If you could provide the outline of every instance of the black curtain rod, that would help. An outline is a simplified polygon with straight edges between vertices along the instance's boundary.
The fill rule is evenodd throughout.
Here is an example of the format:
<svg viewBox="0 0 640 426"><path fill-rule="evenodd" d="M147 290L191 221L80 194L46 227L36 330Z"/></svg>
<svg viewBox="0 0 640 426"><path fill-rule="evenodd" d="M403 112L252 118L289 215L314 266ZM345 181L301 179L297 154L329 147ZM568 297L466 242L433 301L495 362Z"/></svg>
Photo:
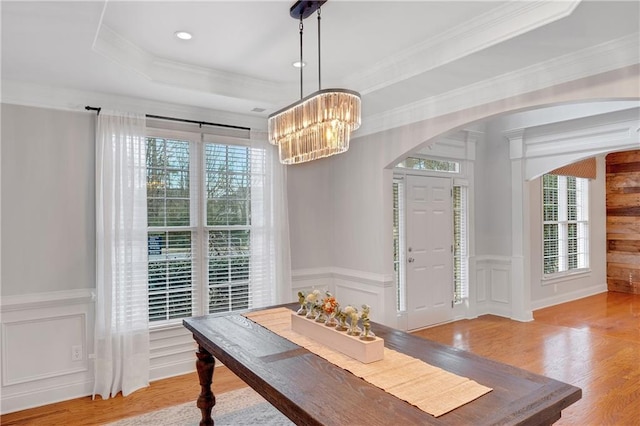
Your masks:
<svg viewBox="0 0 640 426"><path fill-rule="evenodd" d="M215 123L200 121L177 118L147 114L144 115L148 118L158 119L196 124L197 124L201 127L203 125L244 130L250 131L251 129L247 127ZM85 106L85 110L90 111L96 111L98 116L102 108L98 107Z"/></svg>

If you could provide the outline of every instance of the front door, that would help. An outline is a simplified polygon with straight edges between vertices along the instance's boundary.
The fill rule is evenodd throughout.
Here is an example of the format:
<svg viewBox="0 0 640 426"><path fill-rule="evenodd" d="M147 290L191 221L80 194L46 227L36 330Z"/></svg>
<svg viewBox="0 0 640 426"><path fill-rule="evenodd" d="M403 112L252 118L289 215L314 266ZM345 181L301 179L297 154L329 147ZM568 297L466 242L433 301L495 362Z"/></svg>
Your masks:
<svg viewBox="0 0 640 426"><path fill-rule="evenodd" d="M406 233L406 289L408 329L412 330L443 322L453 320L453 272L452 185L452 179L421 176L407 176L406 201L407 222Z"/></svg>

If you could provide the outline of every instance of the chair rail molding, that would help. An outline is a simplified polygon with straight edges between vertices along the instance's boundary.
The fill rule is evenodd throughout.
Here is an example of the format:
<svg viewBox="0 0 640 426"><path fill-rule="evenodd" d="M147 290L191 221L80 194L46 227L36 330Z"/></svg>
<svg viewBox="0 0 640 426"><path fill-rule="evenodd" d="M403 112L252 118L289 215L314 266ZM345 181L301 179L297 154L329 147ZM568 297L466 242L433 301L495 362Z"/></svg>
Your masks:
<svg viewBox="0 0 640 426"><path fill-rule="evenodd" d="M297 291L310 291L314 289L326 290L332 293L344 305L351 304L357 307L363 304L371 305L371 319L395 327L397 320L396 304L388 302L395 299L395 284L393 274L382 274L337 267L322 267L320 268L300 269L292 271L292 300L297 300Z"/></svg>

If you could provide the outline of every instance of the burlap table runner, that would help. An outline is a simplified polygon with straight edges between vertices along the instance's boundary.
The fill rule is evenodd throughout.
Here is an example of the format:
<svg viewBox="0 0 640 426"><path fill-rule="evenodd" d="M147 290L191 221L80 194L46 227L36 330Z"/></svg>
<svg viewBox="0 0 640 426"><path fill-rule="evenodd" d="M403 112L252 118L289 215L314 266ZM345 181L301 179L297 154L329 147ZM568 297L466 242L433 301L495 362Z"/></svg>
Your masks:
<svg viewBox="0 0 640 426"><path fill-rule="evenodd" d="M436 417L440 416L478 398L493 390L472 380L456 375L412 357L385 347L383 360L367 364L362 363L291 330L291 310L286 308L276 308L244 314L246 317L275 333L283 337L374 385Z"/></svg>

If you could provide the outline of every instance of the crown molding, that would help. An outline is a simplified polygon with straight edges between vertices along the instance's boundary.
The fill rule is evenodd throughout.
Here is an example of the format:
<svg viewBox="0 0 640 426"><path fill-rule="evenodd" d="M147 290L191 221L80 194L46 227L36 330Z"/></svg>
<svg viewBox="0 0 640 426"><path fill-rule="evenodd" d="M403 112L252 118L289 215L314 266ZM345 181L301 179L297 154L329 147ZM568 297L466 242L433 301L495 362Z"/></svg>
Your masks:
<svg viewBox="0 0 640 426"><path fill-rule="evenodd" d="M241 99L252 100L257 100L270 104L276 99L280 99L283 93L295 93L295 87L266 80L247 76L169 60L150 53L124 37L103 23L101 23L92 47L93 51L116 63L121 66L132 70L148 80L156 83Z"/></svg>
<svg viewBox="0 0 640 426"><path fill-rule="evenodd" d="M363 73L357 73L345 78L343 87L355 87L364 95L436 68L572 14L580 0L553 2L538 0L523 2L509 2L455 27L433 38L394 55ZM295 86L199 66L181 63L156 56L145 50L101 22L96 33L92 50L121 66L132 70L148 80L156 83L241 99L255 100L272 104L275 100L283 98L283 93L295 93Z"/></svg>
<svg viewBox="0 0 640 426"><path fill-rule="evenodd" d="M362 127L353 134L354 138L406 125L453 112L545 88L640 63L640 33L636 33L589 48L508 73L378 114L363 117ZM267 123L266 118L223 111L161 102L89 91L31 84L17 81L3 80L0 102L6 103L76 111L84 110L85 105L100 106L105 108L218 122L265 130ZM134 45L128 53L134 54L136 50ZM139 64L148 62L148 57ZM137 52L144 57L145 52Z"/></svg>
<svg viewBox="0 0 640 426"><path fill-rule="evenodd" d="M84 107L88 105L108 109L166 116L196 120L215 122L246 127L256 130L266 130L267 122L266 118L198 107L161 102L112 94L41 85L11 80L2 80L2 88L0 101L4 104L10 104L71 111L85 111Z"/></svg>
<svg viewBox="0 0 640 426"><path fill-rule="evenodd" d="M381 113L363 117L362 126L352 135L355 138L410 124L468 108L546 88L640 63L640 33L634 33L629 35L589 48L488 79L438 95L434 96Z"/></svg>
<svg viewBox="0 0 640 426"><path fill-rule="evenodd" d="M450 29L437 36L391 56L363 73L355 73L344 79L344 87L354 87L363 95L386 87L449 63L570 15L581 0L563 1L553 1L539 0L537 1L514 1L493 9L471 20Z"/></svg>

